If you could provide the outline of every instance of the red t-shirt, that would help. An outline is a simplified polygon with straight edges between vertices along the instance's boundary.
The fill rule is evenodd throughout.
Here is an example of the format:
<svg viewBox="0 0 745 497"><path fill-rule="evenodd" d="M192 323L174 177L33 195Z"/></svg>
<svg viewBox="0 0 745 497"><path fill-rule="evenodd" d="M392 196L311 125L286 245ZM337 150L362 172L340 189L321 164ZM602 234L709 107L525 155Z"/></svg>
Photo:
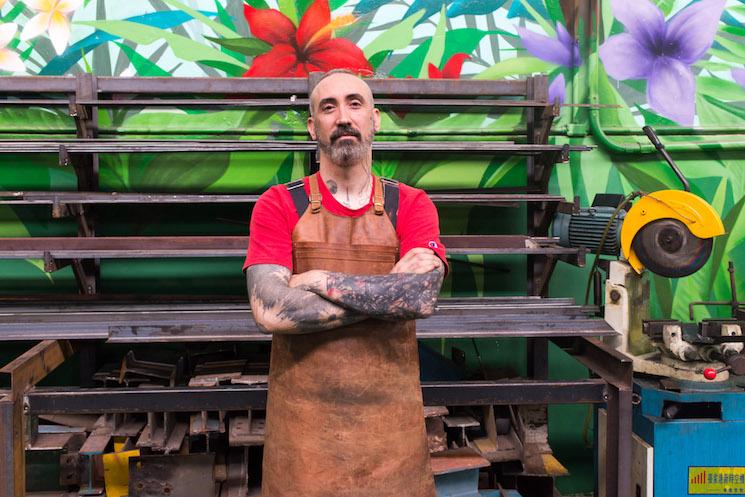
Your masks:
<svg viewBox="0 0 745 497"><path fill-rule="evenodd" d="M250 223L249 245L243 269L255 264L278 264L292 270L292 232L299 218L290 194L284 185L275 185L260 196L254 208ZM399 183L399 202L396 231L399 240L401 257L413 248L422 247L430 248L447 264L445 257L445 249L439 238L439 224L436 208L424 191ZM319 173L319 185L323 207L333 214L343 216L358 217L364 214L373 204L373 191L368 204L359 209L350 209L338 202L328 190ZM308 177L304 181L306 195L310 194Z"/></svg>

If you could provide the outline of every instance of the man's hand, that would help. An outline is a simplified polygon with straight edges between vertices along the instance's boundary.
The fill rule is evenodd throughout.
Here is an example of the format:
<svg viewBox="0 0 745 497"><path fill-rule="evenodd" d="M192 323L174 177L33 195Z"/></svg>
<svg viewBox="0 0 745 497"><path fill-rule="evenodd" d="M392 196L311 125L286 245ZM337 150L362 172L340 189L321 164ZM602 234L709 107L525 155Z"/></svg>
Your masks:
<svg viewBox="0 0 745 497"><path fill-rule="evenodd" d="M431 249L422 247L409 250L397 263L390 272L390 274L403 273L407 273L422 274L430 272L437 269L443 270L443 262Z"/></svg>
<svg viewBox="0 0 745 497"><path fill-rule="evenodd" d="M291 277L298 287L294 288L290 283L291 271L283 266L268 264L260 264L249 267L246 272L248 295L254 319L261 331L268 333L298 334L328 330L362 321L369 316L336 304L310 291L302 290L299 286L306 286L318 283L317 276L327 273L320 271L312 271Z"/></svg>
<svg viewBox="0 0 745 497"><path fill-rule="evenodd" d="M319 270L312 270L297 274L293 274L290 278L288 285L289 287L321 294L324 293L326 288L327 272Z"/></svg>

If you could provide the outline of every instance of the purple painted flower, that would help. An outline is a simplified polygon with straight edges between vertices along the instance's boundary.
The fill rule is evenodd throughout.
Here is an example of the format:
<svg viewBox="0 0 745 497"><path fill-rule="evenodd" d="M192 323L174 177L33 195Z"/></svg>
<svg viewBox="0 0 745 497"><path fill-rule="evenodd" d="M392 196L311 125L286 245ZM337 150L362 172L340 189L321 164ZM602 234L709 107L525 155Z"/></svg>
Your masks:
<svg viewBox="0 0 745 497"><path fill-rule="evenodd" d="M524 48L532 55L544 61L568 68L580 66L582 62L577 43L562 24L556 23L556 39L530 31L523 27L516 27ZM563 74L559 74L551 83L549 87L549 101L553 103L557 97L562 104L565 97L565 88L566 82Z"/></svg>
<svg viewBox="0 0 745 497"><path fill-rule="evenodd" d="M548 101L553 104L558 99L560 104L564 102L565 98L566 86L565 76L561 73L550 83L548 90Z"/></svg>
<svg viewBox="0 0 745 497"><path fill-rule="evenodd" d="M637 0L630 2L623 0L611 0L613 14L626 28L627 32L612 36L599 48L599 55L608 74L616 80L647 79L647 99L651 108L661 115L684 125L693 124L695 112L695 78L690 66L705 55L712 44L726 0L702 0L687 6L666 22L660 9L647 0Z"/></svg>
<svg viewBox="0 0 745 497"><path fill-rule="evenodd" d="M745 88L745 69L739 68L735 68L737 69L732 69L731 72L733 78L741 87Z"/></svg>

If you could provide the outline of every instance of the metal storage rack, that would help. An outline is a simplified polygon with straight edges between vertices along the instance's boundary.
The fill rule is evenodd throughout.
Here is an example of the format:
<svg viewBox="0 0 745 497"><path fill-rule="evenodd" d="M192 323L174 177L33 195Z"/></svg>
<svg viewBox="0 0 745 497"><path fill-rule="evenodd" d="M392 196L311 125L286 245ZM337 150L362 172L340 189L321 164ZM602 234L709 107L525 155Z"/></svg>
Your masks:
<svg viewBox="0 0 745 497"><path fill-rule="evenodd" d="M99 109L142 107L239 108L306 108L313 79L98 78L88 74L75 77L2 77L0 106L66 108L77 129L74 138L0 140L0 153L56 153L60 166L75 168L79 191L44 191L0 192L0 204L48 204L54 217L75 216L79 237L0 238L0 258L41 258L49 272L71 264L80 296L0 296L0 341L35 340L42 341L0 371L11 376L11 389L0 394L0 495L23 495L25 430L33 434L34 421L39 414L88 413L115 415L126 413L160 413L243 410L264 407L266 386L138 388L55 388L34 386L75 351L81 354L83 372L91 373L95 365L95 343L143 343L221 341L270 341L253 326L246 303L229 299L138 299L100 295L100 259L244 256L246 236L98 237L92 213L102 204L174 203L190 204L255 203L257 195L98 192L98 162L100 154L123 153L274 151L314 152L317 146L312 142L272 140L226 140L110 139L97 136ZM485 405L573 403L606 403L608 410L605 489L608 496L629 494L627 474L630 462L631 362L596 338L614 333L603 320L592 317L594 308L575 305L571 299L547 298L548 283L557 260L583 265L585 250L559 247L547 231L555 212L578 207L546 192L553 164L568 160L568 154L588 147L547 144L551 125L559 110L547 102L547 80L542 75L518 81L369 80L378 107L519 108L524 110L526 130L521 142L425 141L375 142L374 151L418 152L429 151L526 156L527 182L523 189L431 192L434 202L498 205L527 204L527 235L443 236L449 254L522 254L528 257L528 297L441 299L434 317L418 322L419 338L528 337L528 379L515 381L440 382L423 384L425 405ZM570 352L600 378L571 381L548 381L548 346L549 340ZM312 153L308 153L308 170L313 171Z"/></svg>

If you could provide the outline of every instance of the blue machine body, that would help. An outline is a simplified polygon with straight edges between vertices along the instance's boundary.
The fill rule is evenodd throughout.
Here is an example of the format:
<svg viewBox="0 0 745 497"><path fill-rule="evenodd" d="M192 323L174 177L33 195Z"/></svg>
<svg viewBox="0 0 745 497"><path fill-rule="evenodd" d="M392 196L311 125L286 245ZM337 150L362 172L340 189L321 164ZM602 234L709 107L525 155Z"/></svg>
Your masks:
<svg viewBox="0 0 745 497"><path fill-rule="evenodd" d="M640 438L653 447L654 495L664 497L695 495L722 496L745 495L745 406L745 395L742 389L695 391L670 391L659 388L657 381L635 380L634 391L641 396L641 402L634 407L633 430ZM681 419L668 419L663 416L664 409L672 405L680 409ZM692 419L685 412L706 411L712 417Z"/></svg>

